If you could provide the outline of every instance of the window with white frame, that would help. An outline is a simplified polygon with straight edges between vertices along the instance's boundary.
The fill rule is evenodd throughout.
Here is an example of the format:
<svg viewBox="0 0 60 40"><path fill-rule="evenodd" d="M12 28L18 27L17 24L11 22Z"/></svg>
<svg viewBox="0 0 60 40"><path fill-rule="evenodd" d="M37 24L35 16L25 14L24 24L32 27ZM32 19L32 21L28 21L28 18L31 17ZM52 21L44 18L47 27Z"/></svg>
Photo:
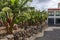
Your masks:
<svg viewBox="0 0 60 40"><path fill-rule="evenodd" d="M50 11L49 14L49 16L54 16L54 11Z"/></svg>
<svg viewBox="0 0 60 40"><path fill-rule="evenodd" d="M60 11L57 11L56 16L60 16Z"/></svg>

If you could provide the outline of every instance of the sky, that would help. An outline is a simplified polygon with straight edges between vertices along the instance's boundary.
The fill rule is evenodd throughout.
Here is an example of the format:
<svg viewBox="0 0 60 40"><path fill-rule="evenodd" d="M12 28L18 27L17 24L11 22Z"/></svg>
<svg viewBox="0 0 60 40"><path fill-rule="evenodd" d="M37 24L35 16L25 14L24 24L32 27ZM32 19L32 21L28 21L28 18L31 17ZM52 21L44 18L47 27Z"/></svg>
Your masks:
<svg viewBox="0 0 60 40"><path fill-rule="evenodd" d="M60 1L60 0L33 0L33 2L31 4L32 7L35 7L35 9L40 10L47 10L49 8L58 8L58 4Z"/></svg>

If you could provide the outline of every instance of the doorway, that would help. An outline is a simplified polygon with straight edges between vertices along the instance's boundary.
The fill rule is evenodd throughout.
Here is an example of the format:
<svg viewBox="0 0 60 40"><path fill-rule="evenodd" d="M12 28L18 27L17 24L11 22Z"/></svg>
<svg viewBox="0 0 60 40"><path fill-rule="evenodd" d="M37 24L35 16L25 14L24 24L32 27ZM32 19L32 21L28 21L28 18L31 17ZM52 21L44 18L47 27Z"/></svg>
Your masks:
<svg viewBox="0 0 60 40"><path fill-rule="evenodd" d="M56 24L60 24L60 18L56 18Z"/></svg>
<svg viewBox="0 0 60 40"><path fill-rule="evenodd" d="M48 18L48 25L54 25L54 18Z"/></svg>

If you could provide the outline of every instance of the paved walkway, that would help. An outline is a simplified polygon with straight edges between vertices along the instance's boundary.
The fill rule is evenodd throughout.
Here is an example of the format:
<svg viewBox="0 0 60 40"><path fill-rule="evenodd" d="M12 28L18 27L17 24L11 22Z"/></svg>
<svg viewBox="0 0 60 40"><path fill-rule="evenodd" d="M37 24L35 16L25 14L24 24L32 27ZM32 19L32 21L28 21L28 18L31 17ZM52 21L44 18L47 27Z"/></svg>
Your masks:
<svg viewBox="0 0 60 40"><path fill-rule="evenodd" d="M49 27L45 30L44 35L43 37L39 37L34 40L60 40L60 27Z"/></svg>

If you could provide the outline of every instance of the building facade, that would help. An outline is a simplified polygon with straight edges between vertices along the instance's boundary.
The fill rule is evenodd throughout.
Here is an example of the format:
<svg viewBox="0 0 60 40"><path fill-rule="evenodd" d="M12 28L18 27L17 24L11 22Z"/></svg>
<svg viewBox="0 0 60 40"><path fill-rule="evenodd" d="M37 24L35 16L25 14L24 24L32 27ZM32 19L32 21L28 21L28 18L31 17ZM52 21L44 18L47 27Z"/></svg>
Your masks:
<svg viewBox="0 0 60 40"><path fill-rule="evenodd" d="M58 3L58 8L49 8L48 11L49 14L48 19L48 25L60 25L60 3Z"/></svg>

